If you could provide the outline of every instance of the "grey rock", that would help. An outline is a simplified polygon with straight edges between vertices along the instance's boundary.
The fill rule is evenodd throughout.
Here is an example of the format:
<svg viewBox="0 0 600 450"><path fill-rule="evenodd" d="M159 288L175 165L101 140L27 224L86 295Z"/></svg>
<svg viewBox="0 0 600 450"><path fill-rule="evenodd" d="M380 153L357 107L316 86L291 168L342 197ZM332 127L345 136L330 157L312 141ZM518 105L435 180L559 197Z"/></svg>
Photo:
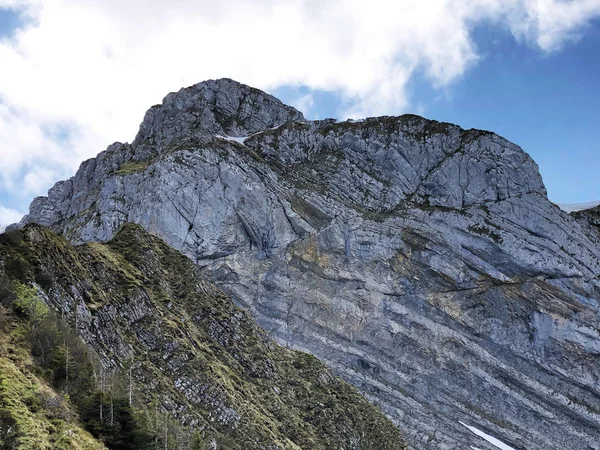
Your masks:
<svg viewBox="0 0 600 450"><path fill-rule="evenodd" d="M579 211L572 212L571 214L580 224L582 228L586 233L592 242L599 244L600 242L600 206L595 207Z"/></svg>
<svg viewBox="0 0 600 450"><path fill-rule="evenodd" d="M96 158L83 163L76 176L53 187L47 197L35 199L22 223L39 222L77 242L109 239L124 221L136 222L188 256L252 315L278 342L313 353L359 389L401 427L414 449L492 448L458 423L470 424L516 447L531 450L576 448L600 450L600 281L599 233L589 218L571 216L549 202L537 165L521 148L494 134L411 116L369 118L358 122L306 121L299 112L266 94L230 80L204 82L167 96L162 104L149 109L133 144L114 144Z"/></svg>

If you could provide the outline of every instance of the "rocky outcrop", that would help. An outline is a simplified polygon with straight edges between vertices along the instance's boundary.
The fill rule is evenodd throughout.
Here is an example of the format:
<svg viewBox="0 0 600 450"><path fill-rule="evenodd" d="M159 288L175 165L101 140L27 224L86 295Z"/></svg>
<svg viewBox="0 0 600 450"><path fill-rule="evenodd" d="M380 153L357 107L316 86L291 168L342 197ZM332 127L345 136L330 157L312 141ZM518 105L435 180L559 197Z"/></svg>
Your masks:
<svg viewBox="0 0 600 450"><path fill-rule="evenodd" d="M600 245L600 206L587 209L573 212L571 214L580 224L582 228L586 233L592 242L597 243L595 244Z"/></svg>
<svg viewBox="0 0 600 450"><path fill-rule="evenodd" d="M168 441L152 442L142 447L128 441L112 448L155 448L185 449L271 450L296 449L401 450L407 448L401 434L377 407L371 405L355 389L335 376L313 356L280 347L220 290L200 276L198 268L185 257L134 224L125 224L107 245L94 243L73 247L64 239L37 225L29 225L23 230L0 236L0 291L8 288L2 283L7 277L18 297L26 291L57 311L69 322L102 362L104 378L125 369L129 400L144 417L172 416L180 425L175 435L165 419L158 432L161 438L167 434L174 435ZM26 445L18 448L92 449L104 446L70 445ZM190 448L190 435L198 435L202 443ZM0 414L0 444L5 418ZM149 428L155 431L160 427L149 418ZM5 412L5 404L0 403L0 412ZM0 331L0 349L4 337ZM86 386L91 392L96 386ZM0 401L4 398L0 386Z"/></svg>
<svg viewBox="0 0 600 450"><path fill-rule="evenodd" d="M549 202L536 164L519 147L494 134L407 115L342 122L304 120L298 112L263 93L228 80L204 82L168 96L162 105L150 109L133 144L116 144L83 165L72 179L57 184L46 197L36 199L22 224L37 221L77 242L110 239L123 222L134 221L189 257L212 280L234 297L280 343L315 354L385 411L416 449L492 448L458 423L473 425L520 449L600 448L599 282L600 246L576 220Z"/></svg>

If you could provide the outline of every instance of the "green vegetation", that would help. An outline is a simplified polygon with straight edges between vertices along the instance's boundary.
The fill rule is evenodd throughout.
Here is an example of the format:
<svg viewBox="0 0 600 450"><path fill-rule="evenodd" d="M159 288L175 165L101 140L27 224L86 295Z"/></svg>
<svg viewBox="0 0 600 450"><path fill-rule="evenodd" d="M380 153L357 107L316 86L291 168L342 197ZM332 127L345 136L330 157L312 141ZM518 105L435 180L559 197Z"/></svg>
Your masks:
<svg viewBox="0 0 600 450"><path fill-rule="evenodd" d="M98 376L103 370L99 361L71 327L48 307L42 297L43 293L33 286L12 279L0 271L0 359L0 449L66 449L104 449L103 441L110 449L155 449L155 436L148 431L145 417L130 406L124 392L113 380L116 372L103 377L112 381L104 386L98 383ZM19 256L20 266L25 270L18 274L19 280L36 271L27 265L25 259ZM3 235L2 242L22 243L22 239L11 239ZM5 252L0 254L6 262L12 261ZM107 412L103 418L98 412L102 407ZM28 251L22 253L38 262Z"/></svg>
<svg viewBox="0 0 600 450"><path fill-rule="evenodd" d="M486 236L492 239L495 243L500 244L504 241L500 234L496 232L485 226L471 225L467 228L470 232L478 234L482 236Z"/></svg>
<svg viewBox="0 0 600 450"><path fill-rule="evenodd" d="M19 284L14 285L4 276L0 276L0 449L39 450L51 449L62 450L90 450L106 448L85 431L78 420L75 410L67 395L55 389L41 371L36 358L32 358L31 348L34 341L44 337L39 332L50 319L50 312L46 305L35 296L35 290L27 286Z"/></svg>
<svg viewBox="0 0 600 450"><path fill-rule="evenodd" d="M3 277L2 305L0 311L1 353L11 355L11 358L0 358L0 448L36 449L103 449L102 440L109 449L154 449L157 438L148 428L148 422L143 414L130 406L123 383L118 383L119 372L104 373L99 361L69 325L54 314L36 295L35 289L19 284L14 285ZM5 307L5 303L12 304L12 312ZM89 433L100 440L94 440Z"/></svg>
<svg viewBox="0 0 600 450"><path fill-rule="evenodd" d="M16 296L13 306L14 309L18 314L26 316L29 320L31 325L34 326L38 325L45 317L48 314L49 310L48 306L42 301L38 299L36 289L19 283L17 283L14 289Z"/></svg>
<svg viewBox="0 0 600 450"><path fill-rule="evenodd" d="M36 376L52 386L73 412L73 421L111 448L209 448L212 442L227 449L325 449L348 448L389 450L406 448L399 431L352 387L331 374L315 357L279 347L219 289L202 279L191 261L136 225L126 224L108 244L93 243L74 247L42 227L31 225L14 235L0 235L0 276L4 267L8 282L4 294L11 306L12 336L22 336L21 350L33 356ZM94 351L80 339L74 328L94 346Z"/></svg>
<svg viewBox="0 0 600 450"><path fill-rule="evenodd" d="M69 450L76 449L88 450L105 448L104 446L83 429L74 419L67 400L49 388L42 380L18 365L9 358L0 357L0 448L28 450L59 449Z"/></svg>
<svg viewBox="0 0 600 450"><path fill-rule="evenodd" d="M139 172L145 171L153 161L151 160L137 161L131 160L122 164L119 168L115 173L119 175L128 175Z"/></svg>

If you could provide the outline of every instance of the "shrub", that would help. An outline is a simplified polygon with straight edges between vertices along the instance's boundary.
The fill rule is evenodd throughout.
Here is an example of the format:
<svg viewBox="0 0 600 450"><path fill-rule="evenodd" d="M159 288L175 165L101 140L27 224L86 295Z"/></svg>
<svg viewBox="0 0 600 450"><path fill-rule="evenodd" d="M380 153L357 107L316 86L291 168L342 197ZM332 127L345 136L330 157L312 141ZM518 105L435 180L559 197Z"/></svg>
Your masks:
<svg viewBox="0 0 600 450"><path fill-rule="evenodd" d="M35 326L48 314L49 310L48 306L43 301L38 298L36 289L30 286L21 284L17 284L14 289L16 296L13 305L15 311L19 316L28 318L31 324Z"/></svg>
<svg viewBox="0 0 600 450"><path fill-rule="evenodd" d="M52 277L46 273L38 269L35 274L35 280L37 284L41 286L44 290L49 290L52 286Z"/></svg>
<svg viewBox="0 0 600 450"><path fill-rule="evenodd" d="M9 259L5 264L5 271L11 278L22 281L27 281L27 274L29 265L22 256L18 256Z"/></svg>

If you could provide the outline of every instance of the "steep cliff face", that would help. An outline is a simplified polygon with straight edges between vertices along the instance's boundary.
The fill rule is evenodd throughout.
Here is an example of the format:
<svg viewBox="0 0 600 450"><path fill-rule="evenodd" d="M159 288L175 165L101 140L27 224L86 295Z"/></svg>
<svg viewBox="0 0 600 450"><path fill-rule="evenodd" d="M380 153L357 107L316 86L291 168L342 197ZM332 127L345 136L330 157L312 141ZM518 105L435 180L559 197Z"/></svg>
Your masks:
<svg viewBox="0 0 600 450"><path fill-rule="evenodd" d="M106 373L125 368L127 381L132 380L128 395L149 417L169 415L183 425L184 432L160 442L160 448L179 449L349 449L398 450L406 448L399 431L376 407L369 404L354 388L337 378L313 356L283 348L274 342L219 289L199 276L197 267L185 257L135 225L126 223L107 245L92 243L73 248L66 240L39 226L30 225L9 235L0 235L0 280L11 279L17 305L23 290L52 307L74 326L77 332L99 357ZM98 442L95 446L9 446L5 448L39 449L46 448L104 448ZM0 387L0 445L4 421L3 383ZM161 439L168 431L167 420L152 427ZM200 436L200 446L188 447L192 433ZM38 437L35 429L29 432L28 440ZM108 448L141 448L134 445L115 447ZM2 354L0 367L5 368ZM156 448L153 442L145 448ZM5 378L4 368L0 380Z"/></svg>
<svg viewBox="0 0 600 450"><path fill-rule="evenodd" d="M233 296L280 343L315 354L382 408L405 433L410 444L417 449L489 448L458 422L475 425L520 449L600 448L599 282L600 248L588 229L548 201L536 164L519 147L494 134L411 116L370 118L362 121L305 121L298 112L263 93L225 79L198 84L167 97L162 105L150 109L133 144L116 144L83 165L72 179L58 183L46 197L36 199L21 224L37 221L77 242L109 240L124 221L138 223L192 259L204 274Z"/></svg>

